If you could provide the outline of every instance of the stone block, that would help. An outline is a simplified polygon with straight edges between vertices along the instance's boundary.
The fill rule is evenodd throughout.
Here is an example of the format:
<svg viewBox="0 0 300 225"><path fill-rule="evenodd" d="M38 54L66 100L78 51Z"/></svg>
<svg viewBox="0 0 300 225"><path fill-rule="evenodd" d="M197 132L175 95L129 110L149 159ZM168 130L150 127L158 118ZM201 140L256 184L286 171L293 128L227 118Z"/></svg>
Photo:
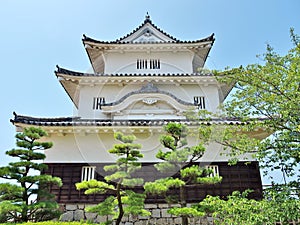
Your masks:
<svg viewBox="0 0 300 225"><path fill-rule="evenodd" d="M107 218L107 220L112 220L113 216L112 215L108 215Z"/></svg>
<svg viewBox="0 0 300 225"><path fill-rule="evenodd" d="M176 217L178 218L174 218L173 222L174 220L174 224L181 224L182 220L180 217Z"/></svg>
<svg viewBox="0 0 300 225"><path fill-rule="evenodd" d="M103 223L107 221L107 216L103 216L97 215L96 219L95 220L96 223Z"/></svg>
<svg viewBox="0 0 300 225"><path fill-rule="evenodd" d="M163 225L167 225L167 222L165 218L159 218L158 220L157 218L156 224Z"/></svg>
<svg viewBox="0 0 300 225"><path fill-rule="evenodd" d="M86 219L84 217L84 211L82 210L75 210L74 213L74 221L78 221Z"/></svg>
<svg viewBox="0 0 300 225"><path fill-rule="evenodd" d="M131 213L128 217L128 220L126 220L130 222L137 221L139 219L138 215L131 215Z"/></svg>
<svg viewBox="0 0 300 225"><path fill-rule="evenodd" d="M167 204L158 204L158 208L162 209L165 208L169 208L171 206Z"/></svg>
<svg viewBox="0 0 300 225"><path fill-rule="evenodd" d="M77 205L71 204L67 204L65 207L66 210L69 211L75 211L77 209Z"/></svg>
<svg viewBox="0 0 300 225"><path fill-rule="evenodd" d="M138 220L146 220L150 217L147 216L143 216L139 215L138 218Z"/></svg>
<svg viewBox="0 0 300 225"><path fill-rule="evenodd" d="M78 204L77 207L79 209L85 209L85 205L83 204Z"/></svg>
<svg viewBox="0 0 300 225"><path fill-rule="evenodd" d="M60 221L67 222L75 220L74 219L74 212L73 211L69 211L61 215Z"/></svg>
<svg viewBox="0 0 300 225"><path fill-rule="evenodd" d="M170 225L168 224L174 224L174 219L170 217L169 218L165 218L166 224Z"/></svg>
<svg viewBox="0 0 300 225"><path fill-rule="evenodd" d="M134 221L134 225L148 225L150 224L146 221L148 220L140 220L135 222Z"/></svg>
<svg viewBox="0 0 300 225"><path fill-rule="evenodd" d="M173 216L167 212L169 210L167 209L161 209L161 217L164 218L168 218Z"/></svg>
<svg viewBox="0 0 300 225"><path fill-rule="evenodd" d="M153 209L152 211L152 215L151 216L155 218L160 218L161 216L161 210L159 209Z"/></svg>
<svg viewBox="0 0 300 225"><path fill-rule="evenodd" d="M88 221L94 222L95 219L96 221L97 213L91 213L85 212L85 219L90 220Z"/></svg>
<svg viewBox="0 0 300 225"><path fill-rule="evenodd" d="M125 223L126 222L130 221L128 216L123 216L121 221Z"/></svg>
<svg viewBox="0 0 300 225"><path fill-rule="evenodd" d="M65 213L66 209L65 207L67 207L63 204L59 204L59 211L63 213L64 211Z"/></svg>
<svg viewBox="0 0 300 225"><path fill-rule="evenodd" d="M154 209L158 208L158 205L156 204L145 204L144 207L146 209Z"/></svg>
<svg viewBox="0 0 300 225"><path fill-rule="evenodd" d="M135 225L131 222L125 222L125 225Z"/></svg>
<svg viewBox="0 0 300 225"><path fill-rule="evenodd" d="M207 221L209 225L210 223L210 225L213 224L213 219L214 221L213 217L207 217Z"/></svg>
<svg viewBox="0 0 300 225"><path fill-rule="evenodd" d="M198 220L197 219L196 224L199 225L209 225L209 224L206 218L202 218Z"/></svg>

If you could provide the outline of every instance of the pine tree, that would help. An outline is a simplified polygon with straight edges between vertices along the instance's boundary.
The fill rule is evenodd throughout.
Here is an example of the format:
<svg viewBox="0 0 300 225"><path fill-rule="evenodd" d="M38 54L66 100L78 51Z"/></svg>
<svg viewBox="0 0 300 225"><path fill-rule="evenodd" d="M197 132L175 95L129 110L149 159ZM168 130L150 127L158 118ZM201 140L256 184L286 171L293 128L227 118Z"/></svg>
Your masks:
<svg viewBox="0 0 300 225"><path fill-rule="evenodd" d="M114 134L114 138L122 143L114 145L112 149L108 150L108 152L119 157L114 164L104 166L104 170L111 173L104 177L106 181L99 181L95 180L85 181L76 184L77 190L86 189L84 194L94 194L98 193L103 194L107 193L112 194L96 206L87 208L87 212L95 212L101 215L113 215L113 220L115 220L117 225L119 225L124 215L141 215L146 216L151 214L144 209L144 205L145 195L133 191L132 188L138 185L142 185L144 181L142 178L136 178L131 175L137 170L141 168L141 164L137 161L144 156L140 153L141 145L133 143L135 136L131 135L126 136L119 132Z"/></svg>
<svg viewBox="0 0 300 225"><path fill-rule="evenodd" d="M183 225L188 225L188 216L202 216L202 213L193 208L187 207L186 194L186 185L213 184L221 181L221 177L211 177L207 176L213 171L200 167L194 163L203 156L205 149L204 142L200 143L196 146L188 147L186 138L188 134L188 127L179 123L169 123L164 128L166 134L160 137L160 141L165 149L163 150L159 150L156 156L159 159L163 161L155 165L157 170L163 173L171 171L179 171L173 176L156 180L153 182L147 182L144 186L146 193L165 195L167 202L179 203L181 207L173 207L168 212L174 215L181 216ZM179 189L179 197L170 196L167 192L172 188Z"/></svg>
<svg viewBox="0 0 300 225"><path fill-rule="evenodd" d="M24 128L24 131L16 134L16 144L19 148L10 150L6 152L7 155L16 158L17 160L10 162L8 166L0 167L0 177L12 181L8 183L0 183L0 213L3 220L8 220L16 222L26 222L30 220L37 221L37 220L50 219L58 215L58 204L54 201L52 196L44 189L39 187L52 184L62 185L60 178L40 173L47 168L47 165L41 162L46 157L43 151L52 147L52 142L38 142L39 139L47 135L47 133L39 128L31 127L29 128Z"/></svg>

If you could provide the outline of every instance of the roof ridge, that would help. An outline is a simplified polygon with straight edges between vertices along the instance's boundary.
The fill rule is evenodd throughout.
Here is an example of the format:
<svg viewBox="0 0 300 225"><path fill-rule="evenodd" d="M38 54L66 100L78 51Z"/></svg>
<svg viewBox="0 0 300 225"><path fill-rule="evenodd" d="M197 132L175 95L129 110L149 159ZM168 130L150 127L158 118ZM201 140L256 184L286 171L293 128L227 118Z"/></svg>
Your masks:
<svg viewBox="0 0 300 225"><path fill-rule="evenodd" d="M200 72L188 73L118 73L114 74L102 73L87 73L75 71L63 68L56 65L57 70L54 71L56 75L61 74L77 76L103 76L110 77L108 76L115 77L122 77L122 76L126 77L131 76L135 77L140 76L154 76L152 77L159 76L203 76L213 76L213 73Z"/></svg>
<svg viewBox="0 0 300 225"><path fill-rule="evenodd" d="M120 38L115 40L115 42L120 42L128 37L140 29L145 25L148 23L160 32L165 35L171 39L175 42L178 42L179 40L168 33L164 31L160 28L154 24L150 18L150 16L147 11L147 15L146 15L145 19L141 25L137 27L132 31L126 35Z"/></svg>
<svg viewBox="0 0 300 225"><path fill-rule="evenodd" d="M124 38L125 39L140 29L145 25L148 23L149 24L154 28L172 40L165 43L195 43L199 42L212 41L213 44L215 40L214 35L214 33L213 33L209 36L205 38L194 40L193 41L189 40L180 40L171 35L163 30L153 23L151 19L150 20L150 16L147 11L147 13L145 19L140 25L127 34L122 37L119 38L114 41L100 41L93 38L89 37L84 34L83 33L83 37L82 42L89 41L102 44L125 44L129 43L134 44L144 44L139 42L140 43L123 42ZM148 41L147 44L149 44Z"/></svg>

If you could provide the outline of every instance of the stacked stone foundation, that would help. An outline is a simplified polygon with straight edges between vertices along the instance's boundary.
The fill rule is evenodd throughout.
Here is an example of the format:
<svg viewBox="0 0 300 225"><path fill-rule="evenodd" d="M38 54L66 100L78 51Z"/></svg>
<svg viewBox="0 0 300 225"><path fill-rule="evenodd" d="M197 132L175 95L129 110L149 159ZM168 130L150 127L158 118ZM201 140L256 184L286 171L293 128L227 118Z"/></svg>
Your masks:
<svg viewBox="0 0 300 225"><path fill-rule="evenodd" d="M141 216L124 216L122 220L122 225L181 225L181 218L173 216L167 212L171 205L167 204L146 204L145 207L151 214L151 215L147 217ZM95 223L105 222L112 219L110 216L101 216L96 213L85 212L85 207L92 205L74 204L61 205L63 213L60 219L62 221L87 221ZM203 217L199 218L189 218L189 225L209 225L213 224L213 219L210 217Z"/></svg>

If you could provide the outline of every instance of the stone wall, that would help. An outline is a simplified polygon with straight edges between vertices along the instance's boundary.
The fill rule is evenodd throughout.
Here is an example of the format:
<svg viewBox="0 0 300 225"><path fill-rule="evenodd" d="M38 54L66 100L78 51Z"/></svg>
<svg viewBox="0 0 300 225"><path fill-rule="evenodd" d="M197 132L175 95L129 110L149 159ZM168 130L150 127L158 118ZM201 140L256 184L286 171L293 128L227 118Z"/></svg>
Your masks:
<svg viewBox="0 0 300 225"><path fill-rule="evenodd" d="M173 216L167 213L167 209L171 206L167 204L146 204L144 208L151 212L151 216L147 217L139 216L134 217L132 216L124 216L122 221L122 225L164 225L181 225L181 218ZM86 220L92 222L98 223L105 222L111 218L104 216L100 216L95 213L89 213L84 211L85 205L79 204L70 204L66 205L62 205L63 213L60 219L62 221L79 221ZM209 225L213 224L211 216L204 218L189 218L189 224L194 225Z"/></svg>

